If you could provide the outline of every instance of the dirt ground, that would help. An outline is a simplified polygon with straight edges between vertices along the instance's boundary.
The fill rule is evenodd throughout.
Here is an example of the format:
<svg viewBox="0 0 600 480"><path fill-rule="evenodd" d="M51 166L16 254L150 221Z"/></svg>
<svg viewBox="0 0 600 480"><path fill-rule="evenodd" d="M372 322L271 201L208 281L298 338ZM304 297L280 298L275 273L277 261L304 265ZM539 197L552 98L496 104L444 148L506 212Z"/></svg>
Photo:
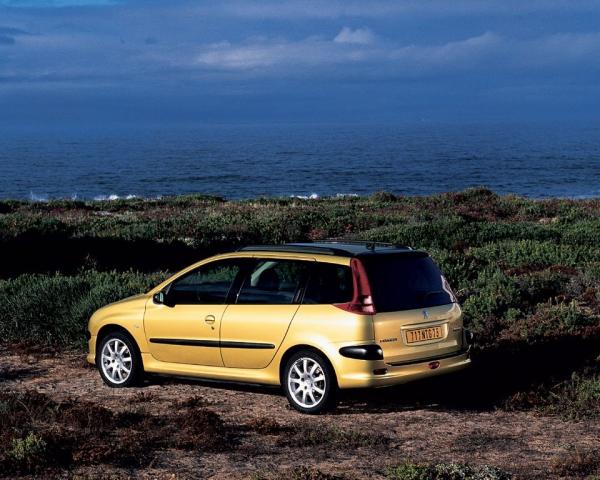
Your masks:
<svg viewBox="0 0 600 480"><path fill-rule="evenodd" d="M155 452L151 461L140 468L105 465L78 466L71 472L85 477L184 478L194 477L207 478L294 478L290 473L303 468L351 478L384 478L389 467L408 461L419 463L459 462L474 465L490 464L514 474L516 478L560 478L562 472L557 466L578 452L600 452L600 423L596 420L574 422L527 412L509 412L490 408L474 408L444 401L444 391L452 388L451 380L435 380L427 386L427 393L419 396L414 393L424 388L422 384L411 384L391 389L343 394L337 411L321 416L306 416L291 410L279 389L152 377L142 388L112 389L103 384L97 371L85 364L83 355L37 356L0 353L0 391L37 391L57 402L93 402L116 412L139 411L151 416L162 416L192 399L216 414L233 433L231 445L220 445L207 449L166 448ZM315 439L321 432L327 440Z"/></svg>

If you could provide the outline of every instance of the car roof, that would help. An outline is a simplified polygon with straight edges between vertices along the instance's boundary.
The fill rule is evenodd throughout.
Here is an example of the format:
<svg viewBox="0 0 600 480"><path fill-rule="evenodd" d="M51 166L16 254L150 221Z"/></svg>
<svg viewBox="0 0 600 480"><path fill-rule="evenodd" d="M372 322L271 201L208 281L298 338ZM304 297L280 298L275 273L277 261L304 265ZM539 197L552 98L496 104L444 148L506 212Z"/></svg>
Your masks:
<svg viewBox="0 0 600 480"><path fill-rule="evenodd" d="M240 248L239 251L250 252L254 251L259 252L279 252L330 255L348 257L366 256L383 254L400 253L418 253L410 247L395 245L387 243L362 241L319 241L321 242L293 243L289 243L278 245L253 245Z"/></svg>

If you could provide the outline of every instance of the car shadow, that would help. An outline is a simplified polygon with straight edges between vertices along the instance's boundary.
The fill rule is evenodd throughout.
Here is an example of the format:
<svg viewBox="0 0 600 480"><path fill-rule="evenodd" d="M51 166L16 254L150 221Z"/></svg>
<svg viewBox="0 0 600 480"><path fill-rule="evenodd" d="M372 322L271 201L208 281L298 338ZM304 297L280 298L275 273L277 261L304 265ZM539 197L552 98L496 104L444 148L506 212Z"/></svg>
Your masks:
<svg viewBox="0 0 600 480"><path fill-rule="evenodd" d="M428 378L396 386L373 389L361 389L343 390L338 393L339 406L332 414L350 414L383 413L430 409L445 411L491 411L503 405L516 394L530 391L542 384L552 384L569 379L573 373L594 361L598 354L596 342L578 340L572 341L551 342L541 345L531 346L515 345L475 354L470 368L456 373ZM203 386L223 390L283 396L281 387L192 378L151 375L145 385L169 385L182 384Z"/></svg>
<svg viewBox="0 0 600 480"><path fill-rule="evenodd" d="M490 351L474 354L470 368L452 374L425 379L391 387L375 389L341 391L338 412L344 414L361 413L381 413L422 409L473 411L491 411L508 403L517 395L534 391L541 386L547 387L570 379L573 373L597 362L598 351L597 342L593 340L569 339L563 339L539 345L512 344Z"/></svg>
<svg viewBox="0 0 600 480"><path fill-rule="evenodd" d="M197 378L192 377L172 376L153 374L148 376L141 388L153 385L187 385L209 387L213 389L235 391L273 395L283 395L281 387L277 386L264 385L238 382Z"/></svg>

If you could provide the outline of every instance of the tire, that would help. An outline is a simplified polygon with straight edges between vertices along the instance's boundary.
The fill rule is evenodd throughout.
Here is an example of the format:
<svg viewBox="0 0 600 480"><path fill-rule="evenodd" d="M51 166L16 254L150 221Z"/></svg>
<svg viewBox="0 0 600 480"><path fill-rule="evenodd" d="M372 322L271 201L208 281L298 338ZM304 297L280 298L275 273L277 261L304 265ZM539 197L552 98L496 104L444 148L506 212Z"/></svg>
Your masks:
<svg viewBox="0 0 600 480"><path fill-rule="evenodd" d="M317 414L334 408L336 404L337 383L334 371L324 356L316 352L308 350L302 350L292 355L286 364L284 371L282 382L286 396L291 406L302 413Z"/></svg>
<svg viewBox="0 0 600 480"><path fill-rule="evenodd" d="M112 332L103 337L96 356L96 365L105 384L113 388L122 388L134 386L139 384L143 375L143 367L137 346L130 336L121 332Z"/></svg>

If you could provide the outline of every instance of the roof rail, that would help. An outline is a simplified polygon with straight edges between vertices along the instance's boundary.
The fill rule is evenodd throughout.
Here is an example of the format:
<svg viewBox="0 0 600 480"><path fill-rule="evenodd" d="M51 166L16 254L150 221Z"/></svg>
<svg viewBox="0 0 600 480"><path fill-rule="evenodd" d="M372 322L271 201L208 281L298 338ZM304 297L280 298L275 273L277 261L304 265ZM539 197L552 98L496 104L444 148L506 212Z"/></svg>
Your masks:
<svg viewBox="0 0 600 480"><path fill-rule="evenodd" d="M335 244L364 245L368 249L372 250L379 246L380 247L402 248L412 250L414 249L412 247L388 242L369 241L365 240L366 241L358 240L329 239L325 240L319 240L318 243Z"/></svg>
<svg viewBox="0 0 600 480"><path fill-rule="evenodd" d="M238 251L279 252L302 253L307 253L338 256L353 256L347 251L339 248L316 246L298 246L285 244L283 245L252 245L239 248Z"/></svg>

